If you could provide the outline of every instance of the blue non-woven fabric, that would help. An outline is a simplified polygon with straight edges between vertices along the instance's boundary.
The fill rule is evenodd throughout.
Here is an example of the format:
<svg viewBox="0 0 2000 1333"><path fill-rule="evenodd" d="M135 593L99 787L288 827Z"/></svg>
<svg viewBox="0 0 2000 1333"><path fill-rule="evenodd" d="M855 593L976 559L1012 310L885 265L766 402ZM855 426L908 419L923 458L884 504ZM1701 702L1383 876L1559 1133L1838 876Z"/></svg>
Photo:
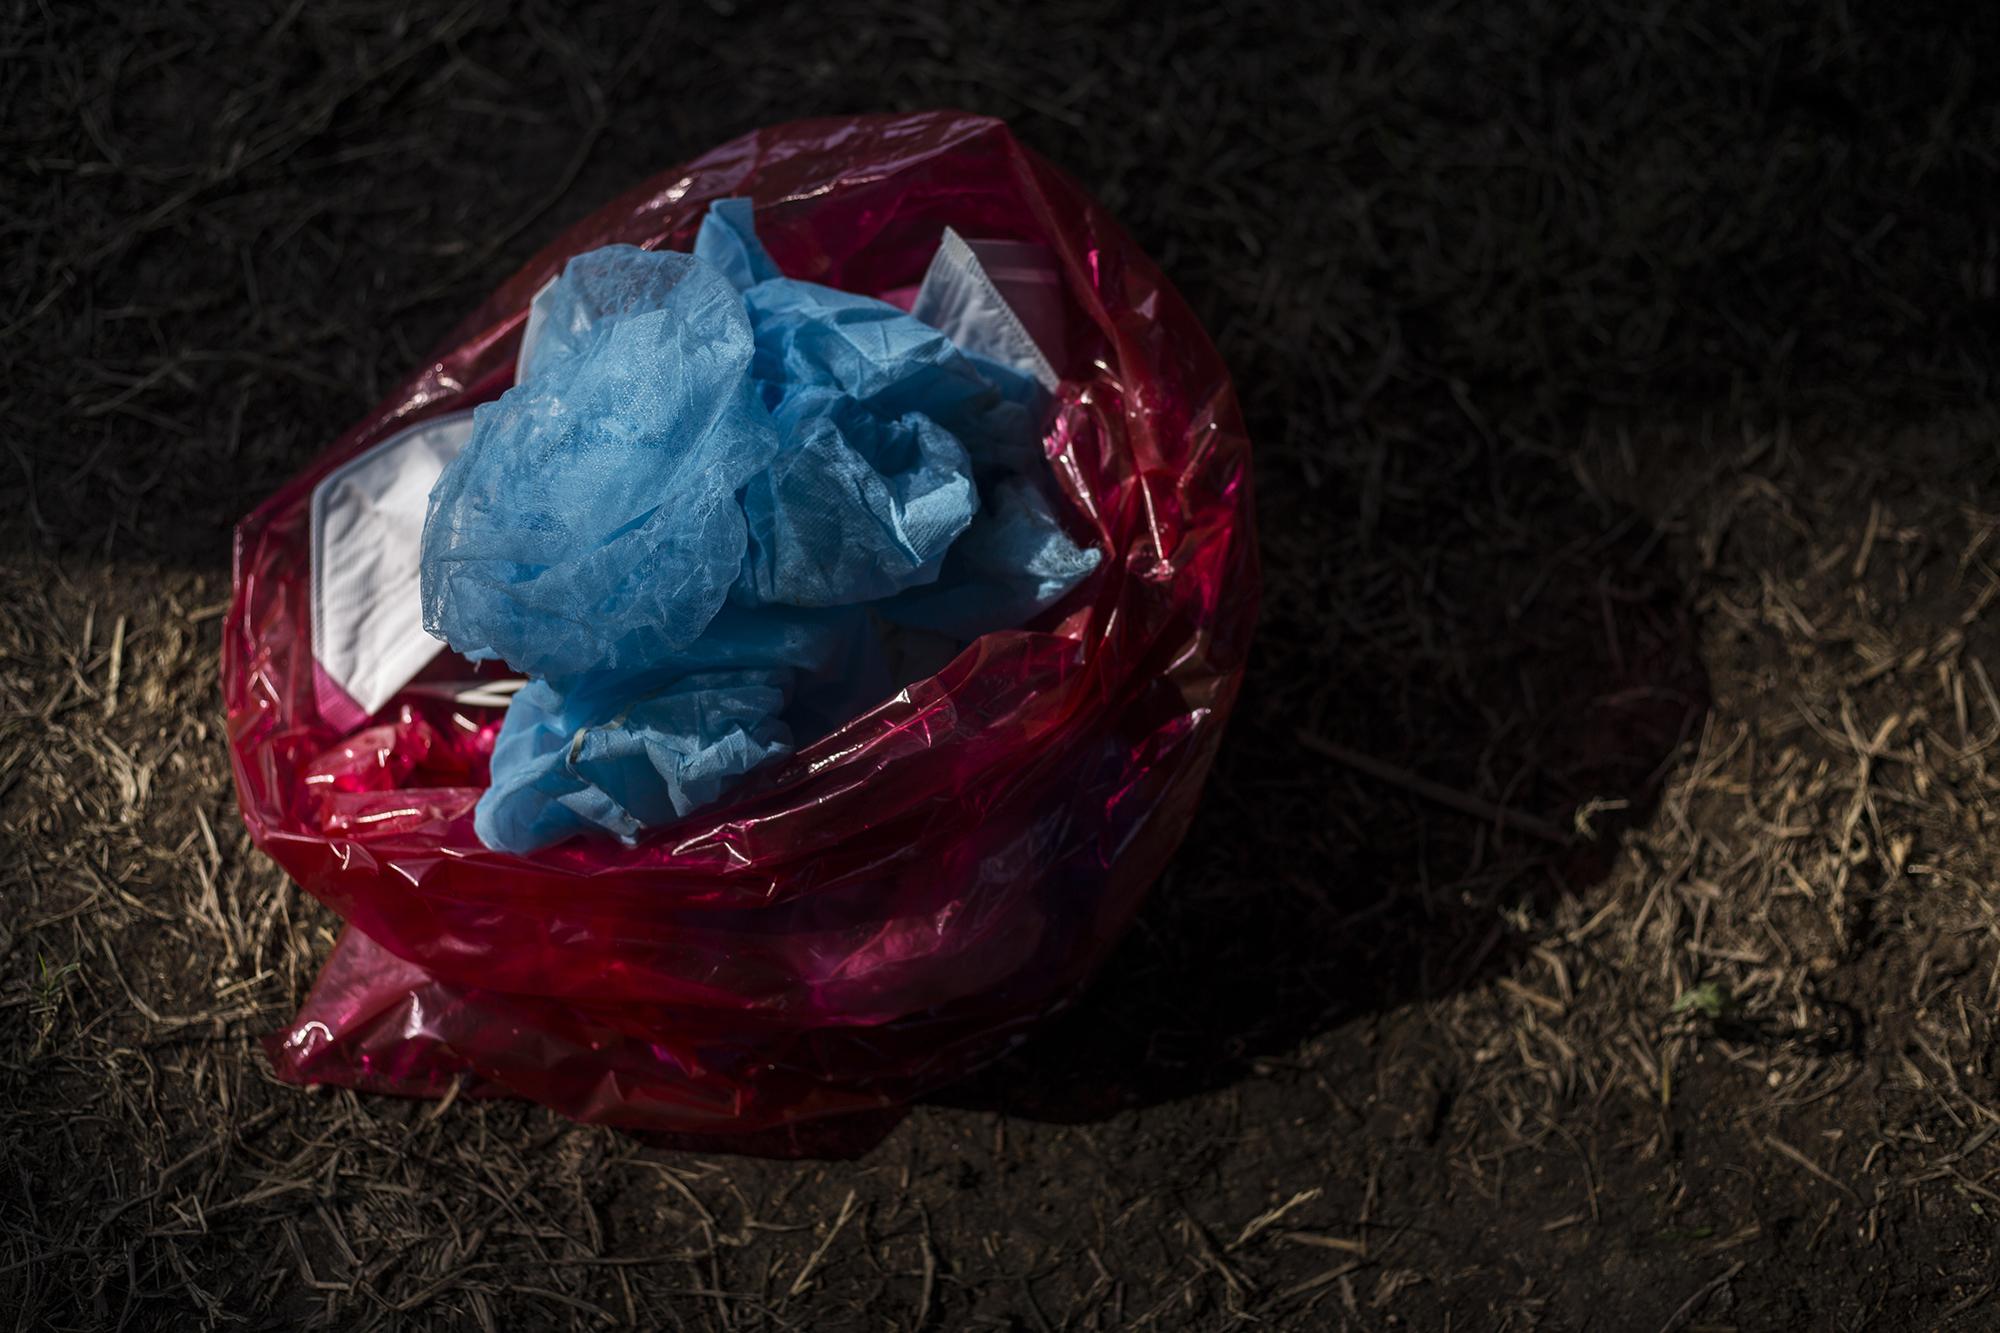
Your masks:
<svg viewBox="0 0 2000 1333"><path fill-rule="evenodd" d="M666 823L720 797L730 784L758 765L793 752L792 734L780 717L792 683L783 672L729 672L688 675L647 684L616 675L592 680L588 689L563 695L546 681L532 681L515 694L493 753L491 783L475 809L475 829L482 842L497 849L526 852L596 828L632 842L646 828Z"/></svg>
<svg viewBox="0 0 2000 1333"><path fill-rule="evenodd" d="M714 204L690 255L617 246L579 256L536 299L515 388L478 411L472 442L434 488L424 550L425 625L464 653L500 657L537 679L514 696L475 821L487 845L522 853L594 829L628 840L719 798L745 774L840 725L888 694L891 678L877 630L884 621L964 640L1019 622L1058 599L1097 564L1098 552L1071 543L1050 509L1037 429L1046 400L1027 376L967 357L937 330L880 301L782 277L756 238L747 199Z"/></svg>
<svg viewBox="0 0 2000 1333"><path fill-rule="evenodd" d="M475 832L490 847L526 852L593 829L628 840L714 801L750 771L831 730L886 694L890 681L878 642L859 610L822 611L773 608L755 612L726 606L701 640L642 671L602 671L529 683L514 696L491 757L491 781L475 812Z"/></svg>
<svg viewBox="0 0 2000 1333"><path fill-rule="evenodd" d="M962 641L1025 622L1057 602L1098 566L1102 557L1096 548L1078 547L1061 529L1043 487L1027 476L1005 475L986 488L983 508L947 555L939 579L930 585L912 588L875 606L876 612L891 623L941 633Z"/></svg>
<svg viewBox="0 0 2000 1333"><path fill-rule="evenodd" d="M576 257L544 298L549 311L526 379L475 412L472 439L443 471L431 494L421 555L425 628L467 655L501 658L532 677L642 667L690 644L705 631L739 574L748 535L737 493L778 452L778 431L748 375L754 344L748 314L736 289L718 271L691 256L614 246Z"/></svg>
<svg viewBox="0 0 2000 1333"><path fill-rule="evenodd" d="M838 397L821 408L777 415L787 443L769 465L746 485L742 501L749 532L744 569L734 595L747 605L839 606L874 601L936 580L948 549L970 524L977 503L969 459L957 438L930 418L915 412L885 421Z"/></svg>
<svg viewBox="0 0 2000 1333"><path fill-rule="evenodd" d="M778 277L756 284L744 293L757 343L751 372L780 431L781 446L771 465L746 488L743 504L750 531L744 575L735 596L749 604L837 605L876 600L935 580L947 549L969 525L978 508L970 458L954 426L963 425L971 404L996 393L942 336L891 305Z"/></svg>
<svg viewBox="0 0 2000 1333"><path fill-rule="evenodd" d="M754 206L750 199L737 197L714 201L704 219L693 248L694 255L718 270L740 291L767 280L781 277L781 273L756 235L754 227Z"/></svg>
<svg viewBox="0 0 2000 1333"><path fill-rule="evenodd" d="M757 346L752 371L779 423L783 442L771 468L745 491L751 539L738 600L816 605L893 598L880 609L892 620L970 637L1016 624L1051 604L1097 565L1098 553L1070 542L1037 485L1034 468L1044 469L1036 427L1047 400L1027 375L968 357L941 333L882 301L779 277L745 290ZM881 502L826 507L812 502L820 495L871 491L880 476L897 488ZM839 567L836 551L868 551L861 578ZM939 560L962 537L975 556ZM736 228L712 214L701 235ZM820 571L840 568L837 594Z"/></svg>

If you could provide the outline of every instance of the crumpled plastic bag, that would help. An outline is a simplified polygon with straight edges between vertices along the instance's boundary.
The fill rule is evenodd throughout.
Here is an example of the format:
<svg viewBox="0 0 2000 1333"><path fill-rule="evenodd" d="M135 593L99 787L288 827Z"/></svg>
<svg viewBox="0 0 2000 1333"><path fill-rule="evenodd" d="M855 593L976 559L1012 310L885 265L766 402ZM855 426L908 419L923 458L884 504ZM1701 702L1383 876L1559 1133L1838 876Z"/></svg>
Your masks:
<svg viewBox="0 0 2000 1333"><path fill-rule="evenodd" d="M245 824L258 845L349 924L311 996L266 1047L280 1078L415 1095L521 1095L583 1120L684 1133L738 1133L897 1104L992 1060L1078 989L1103 959L1185 832L1238 690L1258 600L1249 449L1227 374L1196 319L1130 237L1078 186L988 118L927 113L804 122L756 132L642 184L574 227L500 287L405 382L239 526L222 666L229 743ZM1056 483L1049 508L1103 563L1062 609L977 639L867 710L756 770L728 795L636 845L577 838L524 858L488 850L472 827L501 715L456 686L494 672L447 653L360 727L321 715L313 682L309 497L331 470L410 425L497 399L510 385L532 298L578 254L610 244L689 248L712 201L752 197L762 245L784 272L837 289L884 296L915 288L948 226L967 238L1015 240L1053 256L1064 332L1053 414L1040 440ZM978 525L977 517L926 591L941 589Z"/></svg>

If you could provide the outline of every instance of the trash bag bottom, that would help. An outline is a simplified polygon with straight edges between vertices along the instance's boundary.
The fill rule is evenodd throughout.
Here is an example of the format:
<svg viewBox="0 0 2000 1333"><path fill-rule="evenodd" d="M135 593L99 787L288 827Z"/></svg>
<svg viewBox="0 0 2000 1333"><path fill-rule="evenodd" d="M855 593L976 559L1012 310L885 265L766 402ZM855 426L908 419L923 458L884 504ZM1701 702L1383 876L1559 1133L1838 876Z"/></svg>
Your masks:
<svg viewBox="0 0 2000 1333"><path fill-rule="evenodd" d="M598 829L628 841L722 797L740 777L864 712L894 688L884 626L966 640L1021 622L1056 603L1099 564L1100 552L1072 543L1056 518L1038 434L1049 403L1037 376L965 352L943 333L883 301L783 277L757 240L748 199L721 199L704 218L692 254L615 245L577 255L532 304L514 388L474 412L471 441L445 466L431 493L420 558L425 629L472 659L502 659L534 680L513 698L474 823L486 846L519 854Z"/></svg>

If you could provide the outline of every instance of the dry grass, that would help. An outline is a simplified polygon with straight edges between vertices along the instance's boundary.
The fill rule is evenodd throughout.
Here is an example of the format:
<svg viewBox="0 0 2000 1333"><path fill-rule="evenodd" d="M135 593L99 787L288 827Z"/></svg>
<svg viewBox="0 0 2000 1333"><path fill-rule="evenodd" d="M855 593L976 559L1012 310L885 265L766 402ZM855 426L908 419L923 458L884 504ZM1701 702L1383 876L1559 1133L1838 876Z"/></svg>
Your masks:
<svg viewBox="0 0 2000 1333"><path fill-rule="evenodd" d="M2000 298L1993 20L1983 9L1891 24L1880 7L1506 3L1121 14L1095 3L885 13L853 3L536 16L345 1L277 9L12 7L0 32L0 354L7 384L0 535L0 1306L20 1329L200 1327L1226 1328L1980 1328L1996 1320L2000 802L2000 469L1991 376ZM507 1103L411 1103L275 1086L252 1045L301 999L336 925L246 846L227 781L213 673L230 522L365 407L460 310L558 226L637 177L751 125L798 114L939 103L996 111L1102 191L1184 285L1236 369L1259 448L1270 606L1254 676L1202 819L1129 943L1080 1006L1006 1064L918 1110L857 1160L786 1162L667 1149Z"/></svg>

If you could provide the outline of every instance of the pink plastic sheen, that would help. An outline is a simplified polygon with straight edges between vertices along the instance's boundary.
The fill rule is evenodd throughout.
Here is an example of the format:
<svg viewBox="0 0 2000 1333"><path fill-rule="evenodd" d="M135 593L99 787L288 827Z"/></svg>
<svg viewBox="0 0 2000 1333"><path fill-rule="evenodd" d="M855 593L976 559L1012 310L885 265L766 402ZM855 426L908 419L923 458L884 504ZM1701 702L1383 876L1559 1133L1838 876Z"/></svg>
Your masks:
<svg viewBox="0 0 2000 1333"><path fill-rule="evenodd" d="M1259 594L1248 443L1225 367L1180 297L1101 206L992 119L944 112L802 122L754 132L642 185L571 229L495 292L422 368L239 526L221 672L242 815L257 844L350 924L295 1023L266 1043L281 1078L435 1096L463 1080L475 1094L526 1096L580 1120L689 1134L742 1133L901 1103L993 1059L1076 992L1109 951L1184 834L1240 683ZM1076 535L1107 553L1100 571L1033 627L984 636L947 666L637 847L580 838L526 858L486 850L471 826L500 714L456 705L436 681L471 678L476 668L450 655L362 727L340 727L319 713L309 638L308 497L327 471L407 424L494 398L508 386L528 300L573 254L612 242L685 249L711 200L752 195L765 246L786 274L876 295L919 281L946 224L971 237L1040 241L1057 255L1069 293L1068 365L1046 448Z"/></svg>

